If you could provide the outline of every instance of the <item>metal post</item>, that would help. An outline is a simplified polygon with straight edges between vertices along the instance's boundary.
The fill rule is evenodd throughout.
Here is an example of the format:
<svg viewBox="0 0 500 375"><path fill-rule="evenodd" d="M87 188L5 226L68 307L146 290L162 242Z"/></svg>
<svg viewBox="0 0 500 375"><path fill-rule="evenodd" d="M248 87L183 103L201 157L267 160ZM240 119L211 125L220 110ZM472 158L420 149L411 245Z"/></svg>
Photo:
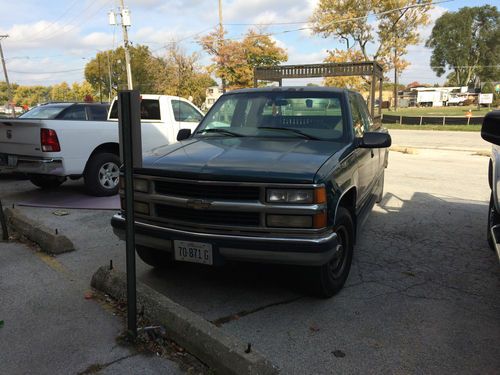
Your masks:
<svg viewBox="0 0 500 375"><path fill-rule="evenodd" d="M0 201L0 221L2 229L2 236L3 240L7 241L9 237L8 236L8 230L5 217L3 211L1 200Z"/></svg>
<svg viewBox="0 0 500 375"><path fill-rule="evenodd" d="M375 71L376 67L376 63L373 63L373 68L371 82L370 102L370 113L372 117L373 118L375 114L375 102L376 82L376 73Z"/></svg>
<svg viewBox="0 0 500 375"><path fill-rule="evenodd" d="M378 111L380 116L382 116L382 111L383 93L383 80L384 79L380 78L379 83L379 111Z"/></svg>
<svg viewBox="0 0 500 375"><path fill-rule="evenodd" d="M98 51L97 57L98 65L99 87L99 91L100 103L102 103L102 88L101 75L101 71L100 56Z"/></svg>
<svg viewBox="0 0 500 375"><path fill-rule="evenodd" d="M140 168L142 163L141 137L140 128L140 94L138 90L120 92L118 96L120 131L120 155L123 163L125 182L125 211L126 233L126 260L127 282L127 327L130 334L135 338L137 335L137 312L136 289L135 239L135 229L133 172L134 168Z"/></svg>
<svg viewBox="0 0 500 375"><path fill-rule="evenodd" d="M12 103L12 93L9 80L5 61L3 53L2 45L1 44L1 40L6 38L9 36L7 35L0 35L0 56L2 63L5 78L7 89L7 93L9 105L9 107ZM12 109L12 116L16 118L15 111L15 106L12 106L11 111Z"/></svg>
<svg viewBox="0 0 500 375"><path fill-rule="evenodd" d="M398 105L398 84L397 65L397 49L395 45L394 54L394 110L397 111Z"/></svg>

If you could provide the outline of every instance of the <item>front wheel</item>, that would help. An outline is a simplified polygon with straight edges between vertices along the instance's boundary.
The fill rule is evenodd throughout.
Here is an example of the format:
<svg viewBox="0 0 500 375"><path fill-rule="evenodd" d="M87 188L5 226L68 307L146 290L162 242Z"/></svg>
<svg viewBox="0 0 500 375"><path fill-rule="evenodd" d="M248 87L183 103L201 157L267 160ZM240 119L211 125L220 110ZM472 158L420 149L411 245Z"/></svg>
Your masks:
<svg viewBox="0 0 500 375"><path fill-rule="evenodd" d="M30 181L36 186L43 189L52 189L57 187L64 183L66 179L65 177L46 175L33 175L31 176L30 177Z"/></svg>
<svg viewBox="0 0 500 375"><path fill-rule="evenodd" d="M117 155L110 153L100 153L93 156L89 160L84 175L84 179L87 190L91 195L100 196L108 196L117 194L119 187L119 176L120 160Z"/></svg>
<svg viewBox="0 0 500 375"><path fill-rule="evenodd" d="M351 266L353 254L354 226L351 214L345 207L339 207L337 211L335 230L338 240L338 244L333 257L328 263L318 267L312 267L308 270L309 274L310 284L312 288L312 292L320 297L327 298L331 297L341 290L347 279Z"/></svg>

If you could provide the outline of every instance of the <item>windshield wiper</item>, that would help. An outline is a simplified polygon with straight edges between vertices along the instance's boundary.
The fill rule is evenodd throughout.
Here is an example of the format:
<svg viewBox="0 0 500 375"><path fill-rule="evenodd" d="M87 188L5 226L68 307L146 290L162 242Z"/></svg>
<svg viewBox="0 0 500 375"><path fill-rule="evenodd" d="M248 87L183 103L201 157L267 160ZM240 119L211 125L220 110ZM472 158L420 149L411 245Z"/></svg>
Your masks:
<svg viewBox="0 0 500 375"><path fill-rule="evenodd" d="M311 140L320 140L320 138L315 137L311 135L305 133L299 130L291 128L275 127L264 126L262 127L256 127L259 129L278 130L278 131L282 130L283 131L287 131L292 132L305 138Z"/></svg>
<svg viewBox="0 0 500 375"><path fill-rule="evenodd" d="M195 134L210 133L218 133L222 134L227 135L238 137L245 137L242 134L225 129L219 128L214 128L210 129L205 129L201 130Z"/></svg>

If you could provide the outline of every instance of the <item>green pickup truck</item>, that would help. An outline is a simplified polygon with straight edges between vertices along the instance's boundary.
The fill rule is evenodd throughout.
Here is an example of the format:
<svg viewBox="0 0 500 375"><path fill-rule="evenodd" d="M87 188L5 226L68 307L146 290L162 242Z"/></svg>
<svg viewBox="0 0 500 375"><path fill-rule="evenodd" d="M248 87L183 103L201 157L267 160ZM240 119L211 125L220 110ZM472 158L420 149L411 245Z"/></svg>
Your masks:
<svg viewBox="0 0 500 375"><path fill-rule="evenodd" d="M160 147L144 159L142 168L134 171L136 251L142 260L153 267L162 267L175 262L191 262L214 266L223 265L227 260L236 261L302 265L313 293L328 298L340 290L348 277L357 235L374 203L381 200L391 138L388 132L373 122L363 98L359 93L342 89L310 87L270 88L233 90L221 96L194 131L183 129L178 134L178 143ZM112 218L114 233L124 239L125 220L123 211Z"/></svg>

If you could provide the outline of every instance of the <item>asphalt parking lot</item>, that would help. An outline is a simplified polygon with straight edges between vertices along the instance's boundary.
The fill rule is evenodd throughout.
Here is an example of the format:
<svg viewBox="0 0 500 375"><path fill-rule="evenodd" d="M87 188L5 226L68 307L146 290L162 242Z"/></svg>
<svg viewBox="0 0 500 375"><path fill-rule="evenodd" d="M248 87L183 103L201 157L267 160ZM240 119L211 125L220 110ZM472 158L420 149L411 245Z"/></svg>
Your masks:
<svg viewBox="0 0 500 375"><path fill-rule="evenodd" d="M461 133L454 133L454 139L436 140L440 135L428 134L433 143L427 147L419 132L417 139L407 132L393 132L398 144L419 147L415 154L391 153L386 176L384 200L372 212L356 247L353 266L346 286L338 295L326 301L306 296L293 268L235 264L221 269L185 264L162 274L138 261L138 279L250 344L282 368L282 374L380 373L497 374L500 366L500 265L486 242L486 220L489 191L487 180L487 157L475 155L474 148L489 148L479 140L476 145ZM68 210L69 215L61 217L52 214L54 209L20 207L27 215L63 232L74 242L77 251L60 255L56 258L74 277L76 285L83 290L88 287L92 272L112 259L116 267L124 269L124 244L113 237L109 222L112 211ZM0 182L0 193L5 204L14 204L21 194L27 194L34 188L26 181L4 177ZM73 182L65 189L77 188L79 182Z"/></svg>

